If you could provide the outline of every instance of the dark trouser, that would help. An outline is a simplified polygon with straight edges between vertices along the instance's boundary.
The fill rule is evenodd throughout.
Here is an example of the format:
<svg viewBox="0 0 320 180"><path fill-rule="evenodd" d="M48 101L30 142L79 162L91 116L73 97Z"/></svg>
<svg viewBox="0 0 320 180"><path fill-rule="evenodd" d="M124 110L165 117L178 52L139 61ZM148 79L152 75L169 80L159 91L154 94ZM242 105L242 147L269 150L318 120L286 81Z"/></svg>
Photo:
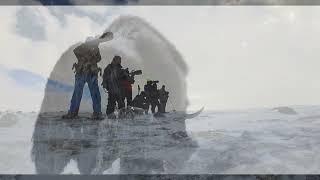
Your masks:
<svg viewBox="0 0 320 180"><path fill-rule="evenodd" d="M145 110L145 114L148 114L149 109L150 105L149 103L143 103L143 109Z"/></svg>
<svg viewBox="0 0 320 180"><path fill-rule="evenodd" d="M164 109L166 109L166 105L167 101L160 101L159 110L159 112L164 113L167 111Z"/></svg>
<svg viewBox="0 0 320 180"><path fill-rule="evenodd" d="M108 92L108 101L106 113L107 115L113 113L115 109L116 103L118 104L118 109L120 109L124 107L125 107L124 99L118 95L113 93Z"/></svg>
<svg viewBox="0 0 320 180"><path fill-rule="evenodd" d="M96 113L101 113L101 98L98 83L98 77L97 75L87 74L76 74L75 77L75 85L70 107L69 112L74 113L78 113L82 97L83 91L83 90L85 83L88 83L88 85L90 92L92 100L93 111Z"/></svg>
<svg viewBox="0 0 320 180"><path fill-rule="evenodd" d="M156 99L152 99L151 102L151 109L152 113L155 113L155 108L158 107L158 112L159 110L159 101Z"/></svg>

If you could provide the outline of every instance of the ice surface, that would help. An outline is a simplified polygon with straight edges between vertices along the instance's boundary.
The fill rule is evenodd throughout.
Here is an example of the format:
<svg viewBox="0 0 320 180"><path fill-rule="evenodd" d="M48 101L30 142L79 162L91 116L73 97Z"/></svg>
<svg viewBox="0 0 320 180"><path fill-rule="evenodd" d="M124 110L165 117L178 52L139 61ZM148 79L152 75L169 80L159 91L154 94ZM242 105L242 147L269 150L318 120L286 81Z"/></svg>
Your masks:
<svg viewBox="0 0 320 180"><path fill-rule="evenodd" d="M199 147L187 164L184 171L191 173L223 173L242 174L263 173L281 174L285 173L294 174L300 174L319 173L319 149L319 128L320 118L319 114L320 106L310 106L306 107L300 106L291 107L298 114L284 114L273 109L263 109L233 112L207 112L194 119L187 121L188 131L191 135L198 143Z"/></svg>
<svg viewBox="0 0 320 180"><path fill-rule="evenodd" d="M76 173L71 164L75 164L81 174L100 174L114 172L129 174L172 173L179 173L185 163L196 149L197 145L187 134L184 119L185 113L181 112L169 113L165 117L154 117L151 115L144 115L136 117L133 119L106 119L102 121L94 121L89 118L91 114L87 113L80 114L80 118L75 120L65 120L61 119L62 113L59 112L55 113L50 112L39 115L34 129L33 137L32 154L37 173L44 174L58 174L66 172ZM120 161L120 167L115 164L116 161Z"/></svg>
<svg viewBox="0 0 320 180"><path fill-rule="evenodd" d="M130 168L130 159L119 159L118 155L110 156L111 148L117 147L117 153L132 155L137 159L156 159L156 161L141 161L142 165L145 164L144 168L149 165L156 167L159 159L164 163L164 173L176 172L181 173L217 173L240 174L256 174L263 173L281 174L285 173L304 174L319 173L320 167L319 159L320 137L320 106L292 106L298 114L284 114L272 109L259 109L236 111L206 111L193 119L186 120L186 130L192 141L185 141L189 146L177 146L177 142L174 137L180 138L185 135L173 132L179 132L179 121L166 122L166 126L162 127L157 119L149 117L150 127L146 126L144 119L126 122L120 126L106 121L101 121L99 140L102 144L107 142L108 138L117 133L117 139L113 139L114 146L101 146L98 152L97 160L101 157L112 157L107 167L101 167L102 173L120 173L120 163L127 164ZM14 118L14 123L0 127L0 139L1 143L0 152L0 173L9 174L13 173L26 174L36 172L34 163L31 156L32 143L31 138L35 129L36 113L1 112L0 120L7 120L6 116ZM76 160L69 160L62 173L80 173ZM175 170L172 162L183 160ZM171 131L173 135L168 140L166 132ZM137 147L144 147L145 152L141 153ZM152 133L160 135L150 139ZM150 134L134 134L138 131ZM196 142L197 146L190 146L192 142ZM134 138L142 137L131 141L128 137ZM154 172L150 171L145 173L157 173L156 168ZM65 128L66 134L70 133ZM146 149L143 144L148 145ZM189 150L184 153L184 149ZM100 169L95 168L96 172ZM43 154L44 157L49 154ZM163 149L165 145L167 149Z"/></svg>

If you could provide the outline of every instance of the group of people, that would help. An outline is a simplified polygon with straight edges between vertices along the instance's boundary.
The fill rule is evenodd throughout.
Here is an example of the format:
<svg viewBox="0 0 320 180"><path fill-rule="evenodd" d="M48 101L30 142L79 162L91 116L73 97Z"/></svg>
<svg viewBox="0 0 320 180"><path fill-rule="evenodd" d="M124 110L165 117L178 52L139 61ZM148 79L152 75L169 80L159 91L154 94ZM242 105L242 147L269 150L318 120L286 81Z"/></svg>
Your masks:
<svg viewBox="0 0 320 180"><path fill-rule="evenodd" d="M169 92L165 90L165 85L163 85L161 89L157 89L157 83L160 81L154 81L148 80L146 85L144 87L144 91L143 91L136 96L133 101L133 106L138 107L144 109L146 114L148 113L150 107L151 105L151 109L152 113L156 113L156 107L158 108L158 112L161 113L165 113L166 111L166 106L169 96ZM140 92L140 87L138 87L138 88Z"/></svg>
<svg viewBox="0 0 320 180"><path fill-rule="evenodd" d="M128 68L124 69L122 68L121 61L121 57L119 56L114 56L114 57L111 63L104 69L102 87L107 90L108 96L108 101L106 113L109 117L115 117L114 113L116 105L117 104L118 105L118 109L122 109L126 106L132 106L132 83L133 85L135 81L133 76L142 74L141 70L129 72ZM127 104L125 106L125 100Z"/></svg>
<svg viewBox="0 0 320 180"><path fill-rule="evenodd" d="M138 107L143 109L147 114L151 105L151 112L154 113L157 106L158 112L162 113L165 112L166 104L170 93L165 90L165 86L158 90L157 85L158 81L147 81L147 83L144 87L144 91L138 93L138 94L132 101L132 86L135 82L134 77L143 73L141 70L129 72L128 68L124 69L121 64L121 57L117 55L113 57L112 61L104 70L102 75L102 69L98 67L97 63L101 61L101 57L98 44L113 40L113 32L104 32L99 38L84 42L73 50L78 62L73 64L72 70L73 68L75 71L75 83L73 95L71 101L70 108L67 114L63 115L63 119L73 119L78 117L79 109L85 83L88 83L88 85L92 100L93 111L92 118L95 119L102 119L101 104L101 97L98 82L98 73L103 77L102 87L107 90L108 96L108 102L106 112L107 116L111 118L115 117L114 111L117 103L119 109L126 107Z"/></svg>

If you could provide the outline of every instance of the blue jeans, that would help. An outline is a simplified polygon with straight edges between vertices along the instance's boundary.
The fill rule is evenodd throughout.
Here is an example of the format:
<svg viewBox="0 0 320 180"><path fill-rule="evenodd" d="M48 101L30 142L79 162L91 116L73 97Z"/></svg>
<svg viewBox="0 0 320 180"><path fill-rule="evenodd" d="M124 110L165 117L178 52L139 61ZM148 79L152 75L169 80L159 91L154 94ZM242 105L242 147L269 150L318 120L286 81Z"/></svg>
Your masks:
<svg viewBox="0 0 320 180"><path fill-rule="evenodd" d="M88 83L88 85L90 92L92 100L93 106L93 111L96 113L101 113L101 97L98 84L98 77L97 75L83 74L76 74L75 77L75 85L73 95L71 101L70 109L69 112L76 113L78 113L80 105L81 100L82 98L83 90L85 83Z"/></svg>

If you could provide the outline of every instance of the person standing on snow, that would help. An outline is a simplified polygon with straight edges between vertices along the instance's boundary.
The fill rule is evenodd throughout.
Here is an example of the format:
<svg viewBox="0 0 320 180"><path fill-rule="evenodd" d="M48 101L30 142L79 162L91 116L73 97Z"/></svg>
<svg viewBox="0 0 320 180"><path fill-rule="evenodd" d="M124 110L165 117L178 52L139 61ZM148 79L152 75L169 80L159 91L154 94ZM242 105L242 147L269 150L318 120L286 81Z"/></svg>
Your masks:
<svg viewBox="0 0 320 180"><path fill-rule="evenodd" d="M95 119L102 119L101 106L101 97L98 84L98 73L101 72L101 68L98 67L97 63L101 61L101 57L99 49L99 44L109 41L113 39L113 32L105 32L97 39L85 42L78 46L73 51L78 61L77 63L74 63L72 69L75 69L75 84L73 94L70 105L70 108L67 114L61 117L65 119L70 119L77 118L82 97L84 85L87 83L89 88L92 100L93 111L92 118Z"/></svg>
<svg viewBox="0 0 320 180"><path fill-rule="evenodd" d="M164 113L166 112L165 108L166 110L166 106L169 96L169 92L165 90L165 85L163 85L161 89L159 91L159 97L160 103L159 108L160 106L159 111L160 113Z"/></svg>
<svg viewBox="0 0 320 180"><path fill-rule="evenodd" d="M114 112L115 110L116 102L118 105L118 109L121 109L125 107L124 98L124 89L121 83L122 80L126 79L126 74L124 69L122 69L121 62L121 57L119 56L114 56L114 57L111 63L104 69L102 87L107 90L108 94L108 102L106 112L107 116L111 118L115 118Z"/></svg>

